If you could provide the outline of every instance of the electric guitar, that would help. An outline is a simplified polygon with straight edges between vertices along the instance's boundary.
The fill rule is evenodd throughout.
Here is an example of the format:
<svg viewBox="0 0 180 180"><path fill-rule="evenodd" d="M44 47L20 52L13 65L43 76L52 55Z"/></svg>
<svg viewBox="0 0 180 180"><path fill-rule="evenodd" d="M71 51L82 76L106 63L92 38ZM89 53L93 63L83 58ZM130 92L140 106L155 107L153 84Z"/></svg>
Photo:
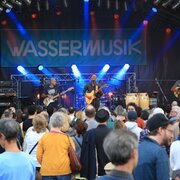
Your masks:
<svg viewBox="0 0 180 180"><path fill-rule="evenodd" d="M66 90L62 92L57 94L57 95L50 97L46 97L43 102L45 106L46 105L47 106L51 103L55 101L54 99L55 99L60 96L64 94L69 91L73 90L74 88L75 87L71 87Z"/></svg>
<svg viewBox="0 0 180 180"><path fill-rule="evenodd" d="M96 93L97 93L101 90L103 90L101 89L109 86L107 84L103 84L105 85L102 85L99 89L95 91L96 90L92 90L90 93L86 93L85 98L85 100L87 104L91 104L92 102L96 97Z"/></svg>

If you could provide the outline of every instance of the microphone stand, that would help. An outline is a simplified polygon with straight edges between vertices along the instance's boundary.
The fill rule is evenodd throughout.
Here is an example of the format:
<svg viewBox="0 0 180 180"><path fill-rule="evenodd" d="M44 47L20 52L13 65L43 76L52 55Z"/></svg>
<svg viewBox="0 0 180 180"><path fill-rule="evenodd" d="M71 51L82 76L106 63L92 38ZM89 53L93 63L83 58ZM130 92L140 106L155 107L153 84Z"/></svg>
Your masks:
<svg viewBox="0 0 180 180"><path fill-rule="evenodd" d="M163 90L162 89L160 84L158 80L157 79L156 77L155 79L156 83L160 90L164 98L169 105L169 102Z"/></svg>

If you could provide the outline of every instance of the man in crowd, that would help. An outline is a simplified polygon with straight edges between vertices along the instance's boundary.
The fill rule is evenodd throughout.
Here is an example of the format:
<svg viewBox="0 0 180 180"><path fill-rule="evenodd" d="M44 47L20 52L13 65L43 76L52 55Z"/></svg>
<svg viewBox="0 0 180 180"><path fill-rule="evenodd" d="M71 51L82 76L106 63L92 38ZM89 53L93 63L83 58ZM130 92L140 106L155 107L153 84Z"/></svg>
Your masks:
<svg viewBox="0 0 180 180"><path fill-rule="evenodd" d="M125 129L118 129L120 130L115 130L108 134L103 143L104 150L109 159L115 166L113 170L111 171L109 175L103 176L98 179L99 180L132 180L134 179L132 175L132 173L137 164L138 158L138 149L137 151L138 146L138 142L137 138L135 134Z"/></svg>
<svg viewBox="0 0 180 180"><path fill-rule="evenodd" d="M104 151L103 147L103 143L104 139L106 136L112 130L107 127L107 122L109 118L109 113L108 111L104 109L101 109L97 111L95 118L99 124L96 129L92 129L86 132L83 137L83 140L81 152L81 160L82 166L81 175L82 177L86 177L89 180L94 180L97 174L99 175L97 176L101 176L105 174L105 170L104 169L105 165L109 162L109 160ZM98 166L98 167L95 166L99 165Z"/></svg>
<svg viewBox="0 0 180 180"><path fill-rule="evenodd" d="M95 108L90 104L91 105L87 105L85 109L86 120L84 121L88 124L88 128L87 131L95 128L98 126L98 122L95 120L95 116L96 112Z"/></svg>
<svg viewBox="0 0 180 180"><path fill-rule="evenodd" d="M147 128L148 128L150 132L149 136L144 138L144 140L140 143L138 148L139 154L138 164L134 172L134 174L135 180L168 180L170 179L169 172L169 162L165 146L169 146L172 140L173 136L173 124L166 118L164 114L160 113L158 113L154 115L147 121Z"/></svg>
<svg viewBox="0 0 180 180"><path fill-rule="evenodd" d="M0 145L5 149L5 153L0 154L0 179L3 180L17 180L15 179L21 180L26 180L24 179L33 180L35 179L35 166L34 161L31 156L20 150L17 145L17 138L19 130L19 125L15 120L9 119L1 119L0 122Z"/></svg>

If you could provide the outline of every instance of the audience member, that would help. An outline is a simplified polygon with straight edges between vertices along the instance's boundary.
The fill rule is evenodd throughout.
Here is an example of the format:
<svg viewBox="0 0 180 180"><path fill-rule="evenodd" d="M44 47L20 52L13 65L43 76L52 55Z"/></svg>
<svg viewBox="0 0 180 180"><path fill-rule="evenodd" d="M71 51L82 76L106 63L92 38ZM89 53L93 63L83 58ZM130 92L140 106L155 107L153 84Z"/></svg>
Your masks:
<svg viewBox="0 0 180 180"><path fill-rule="evenodd" d="M22 126L24 134L25 134L29 127L32 127L32 121L36 114L36 106L34 105L30 105L28 108L28 119L27 119L24 121Z"/></svg>
<svg viewBox="0 0 180 180"><path fill-rule="evenodd" d="M107 122L109 118L109 113L108 111L104 109L101 109L97 111L95 118L99 124L96 129L92 129L86 132L83 137L82 149L81 154L81 158L82 168L81 175L89 180L94 180L96 176L97 173L98 175L99 176L104 175L105 173L104 167L109 161L109 160L106 155L103 148L103 142L106 135L112 130L107 127ZM95 166L98 165L98 168ZM97 151L97 155L96 153Z"/></svg>
<svg viewBox="0 0 180 180"><path fill-rule="evenodd" d="M115 130L108 134L104 141L103 145L105 153L106 153L109 159L112 163L114 165L114 169L111 171L109 175L101 176L103 177L98 178L98 180L133 180L133 176L132 173L137 164L138 158L138 149L137 151L138 146L138 142L137 138L135 134L129 131L124 129L119 129L121 130Z"/></svg>
<svg viewBox="0 0 180 180"><path fill-rule="evenodd" d="M23 180L27 179L30 180L34 180L35 178L35 165L33 160L31 156L21 151L20 150L17 145L17 138L19 130L19 125L16 121L9 119L1 119L0 122L0 142L1 146L5 149L5 153L0 154L0 165L1 163L0 170L0 179L3 180L14 180L18 179L19 180Z"/></svg>
<svg viewBox="0 0 180 180"><path fill-rule="evenodd" d="M86 120L84 121L88 124L88 128L87 131L95 128L98 126L98 122L95 120L96 110L93 105L87 105L85 109Z"/></svg>
<svg viewBox="0 0 180 180"><path fill-rule="evenodd" d="M169 180L169 162L166 150L163 146L167 146L170 144L173 137L173 126L170 122L165 116L165 115L161 113L158 113L154 115L147 121L147 128L148 128L150 132L149 136L144 138L144 140L140 143L138 148L139 154L138 164L134 172L134 174L135 180Z"/></svg>
<svg viewBox="0 0 180 180"><path fill-rule="evenodd" d="M125 124L125 125L127 128L129 130L134 133L135 133L138 138L139 141L140 138L140 132L143 130L139 127L138 126L136 122L137 118L137 114L136 111L128 111L128 112L127 116L128 120Z"/></svg>
<svg viewBox="0 0 180 180"><path fill-rule="evenodd" d="M37 146L38 142L40 139L45 133L49 131L46 129L48 123L44 116L41 114L37 114L33 119L32 124L33 122L33 127L30 127L27 131L24 140L23 147L23 151L31 155L33 158L36 164L36 169L38 170L40 169L40 165L37 160L36 157Z"/></svg>
<svg viewBox="0 0 180 180"><path fill-rule="evenodd" d="M85 122L81 120L77 120L74 126L74 128L75 136L72 136L72 138L75 144L76 148L76 152L80 159L81 151L82 143L83 139L83 135L84 135L86 131L88 126Z"/></svg>
<svg viewBox="0 0 180 180"><path fill-rule="evenodd" d="M180 122L179 125L179 134L177 140L172 143L170 147L170 164L172 171L172 180L175 180L175 178L180 178L180 152L179 154L180 150Z"/></svg>
<svg viewBox="0 0 180 180"><path fill-rule="evenodd" d="M63 125L66 118L63 112L56 112L51 116L50 121L50 125L51 131L43 135L38 144L36 156L38 161L41 165L40 173L41 173L43 180L56 179L71 180L71 174L72 172L70 166L70 161L68 153L69 148L70 144L70 142L75 149L75 146L71 138L63 132L60 130Z"/></svg>

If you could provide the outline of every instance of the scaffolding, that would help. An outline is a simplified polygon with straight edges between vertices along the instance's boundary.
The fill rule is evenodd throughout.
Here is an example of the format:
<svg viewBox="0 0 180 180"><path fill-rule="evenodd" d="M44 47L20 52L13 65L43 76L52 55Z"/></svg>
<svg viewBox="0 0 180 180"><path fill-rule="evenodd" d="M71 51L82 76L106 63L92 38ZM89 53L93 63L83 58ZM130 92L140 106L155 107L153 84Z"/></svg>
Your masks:
<svg viewBox="0 0 180 180"><path fill-rule="evenodd" d="M21 108L21 99L23 98L22 95L22 83L25 82L31 82L38 85L43 84L43 85L49 83L50 78L56 78L59 83L62 84L68 84L73 83L75 86L81 77L84 81L84 82L89 81L91 78L92 73L81 73L81 76L77 78L78 77L75 77L73 73L65 73L63 74L29 74L25 75L13 74L11 75L12 85L13 89L16 91L17 99L17 108ZM114 78L116 74L114 73L107 73L100 79L102 82L106 82L112 80L112 79L116 79L118 81L125 81L126 83L126 93L130 93L135 92L137 88L136 85L136 73L132 72L134 73L126 73L124 77L122 79L118 79ZM77 103L77 98L75 98L75 106ZM97 75L98 78L98 73L96 73Z"/></svg>

